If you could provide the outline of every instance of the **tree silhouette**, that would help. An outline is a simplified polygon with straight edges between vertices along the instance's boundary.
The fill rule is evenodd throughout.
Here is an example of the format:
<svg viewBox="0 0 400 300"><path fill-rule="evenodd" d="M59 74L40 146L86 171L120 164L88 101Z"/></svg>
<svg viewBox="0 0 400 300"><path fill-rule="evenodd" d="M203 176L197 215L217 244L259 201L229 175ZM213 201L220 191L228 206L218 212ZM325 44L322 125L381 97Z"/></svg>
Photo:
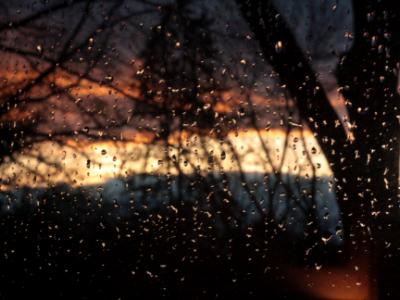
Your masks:
<svg viewBox="0 0 400 300"><path fill-rule="evenodd" d="M218 79L214 70L217 53L211 35L211 21L201 12L196 12L191 1L177 1L176 4L163 6L159 23L154 27L143 51L137 58L141 63L142 69L138 71L139 86L143 100L136 101L135 114L160 118L160 127L158 133L160 139L165 139L176 130L180 131L185 130L189 132L206 132L212 129L217 122L215 117L214 108L221 93L227 89L222 81Z"/></svg>
<svg viewBox="0 0 400 300"><path fill-rule="evenodd" d="M95 99L77 95L78 89L107 86L110 79L106 65L110 49L108 45L116 26L120 26L128 19L136 17L139 22L141 16L154 13L158 5L138 0L134 8L128 9L124 1L114 1L104 5L99 1L77 1L58 1L48 4L27 6L27 11L21 11L16 4L3 2L4 9L0 17L0 52L3 58L0 88L0 130L1 134L0 155L0 163L7 159L15 159L15 153L33 145L50 139L54 142L64 144L65 138L84 137L94 139L110 138L109 132L103 129L113 127L110 121L99 112L105 107L105 102L95 95L88 95ZM118 88L109 83L109 89L118 94ZM105 131L105 135L98 135L97 131ZM69 121L65 114L73 115Z"/></svg>
<svg viewBox="0 0 400 300"><path fill-rule="evenodd" d="M398 119L400 99L397 89L399 53L399 38L398 34L399 18L398 10L391 1L353 1L353 14L354 30L348 34L354 38L351 49L340 57L336 75L342 93L348 102L347 106L350 122L354 123L351 129L354 139L348 139L339 117L331 105L310 63L310 59L304 54L284 19L278 12L271 1L245 1L237 0L243 14L260 45L265 58L269 61L290 94L295 99L299 112L315 135L331 166L335 180L337 197L340 204L347 248L355 248L362 253L370 253L374 256L372 264L376 271L380 298L398 297L399 291L396 287L396 279L388 274L396 274L396 266L394 262L398 255L397 250L388 254L385 245L396 244L398 210L399 148L399 123Z"/></svg>

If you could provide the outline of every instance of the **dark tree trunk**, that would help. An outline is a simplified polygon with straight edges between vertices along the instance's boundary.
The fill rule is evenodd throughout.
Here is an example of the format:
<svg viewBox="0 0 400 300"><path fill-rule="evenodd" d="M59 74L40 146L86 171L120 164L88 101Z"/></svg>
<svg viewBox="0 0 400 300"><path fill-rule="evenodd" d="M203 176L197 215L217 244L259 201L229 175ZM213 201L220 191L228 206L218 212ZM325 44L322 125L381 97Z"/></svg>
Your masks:
<svg viewBox="0 0 400 300"><path fill-rule="evenodd" d="M354 44L350 51L342 58L338 68L337 76L339 84L343 87L343 94L351 104L348 108L350 117L356 126L354 132L355 140L354 147L359 157L356 161L349 152L347 159L355 165L351 168L357 171L343 178L351 178L351 183L345 188L354 200L362 204L361 216L356 218L358 222L357 227L363 226L369 230L369 243L371 254L372 279L376 281L379 299L400 299L400 289L397 282L399 267L398 218L399 199L398 195L399 179L399 137L400 131L398 115L399 115L400 99L397 89L399 53L397 32L400 14L393 1L354 1Z"/></svg>
<svg viewBox="0 0 400 300"><path fill-rule="evenodd" d="M345 97L351 104L348 108L350 119L357 126L353 129L354 141L348 141L341 127L336 126L338 118L331 106L311 67L284 21L279 16L269 1L253 1L237 0L243 13L260 45L263 54L278 74L281 81L296 101L300 114L314 133L333 171L336 183L336 191L342 215L343 228L345 235L345 252L349 258L367 254L371 257L370 269L372 284L376 288L379 299L400 299L400 289L397 284L400 267L398 228L399 146L399 111L400 99L397 91L399 43L398 33L400 14L393 1L354 1L354 44L350 51L342 58L338 68L337 78ZM274 46L280 41L284 49L277 53Z"/></svg>

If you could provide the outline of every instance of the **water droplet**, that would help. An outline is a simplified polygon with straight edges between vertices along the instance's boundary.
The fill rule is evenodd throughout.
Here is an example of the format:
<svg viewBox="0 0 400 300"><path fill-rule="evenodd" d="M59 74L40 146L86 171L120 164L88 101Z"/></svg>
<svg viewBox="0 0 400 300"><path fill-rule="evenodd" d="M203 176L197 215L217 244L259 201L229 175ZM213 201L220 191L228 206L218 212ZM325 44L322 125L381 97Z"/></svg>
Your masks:
<svg viewBox="0 0 400 300"><path fill-rule="evenodd" d="M283 49L283 45L282 41L278 41L275 45L275 50L277 53L281 53L282 49Z"/></svg>
<svg viewBox="0 0 400 300"><path fill-rule="evenodd" d="M225 160L226 159L226 155L225 151L222 151L221 154L221 160Z"/></svg>

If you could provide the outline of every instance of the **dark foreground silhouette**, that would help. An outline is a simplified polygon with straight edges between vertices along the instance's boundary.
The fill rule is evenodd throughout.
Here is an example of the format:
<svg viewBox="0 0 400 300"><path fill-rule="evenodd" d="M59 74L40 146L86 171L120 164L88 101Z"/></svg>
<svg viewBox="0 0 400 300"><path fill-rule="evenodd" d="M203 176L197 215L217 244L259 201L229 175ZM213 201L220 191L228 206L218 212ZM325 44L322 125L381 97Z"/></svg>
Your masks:
<svg viewBox="0 0 400 300"><path fill-rule="evenodd" d="M239 224L239 218L233 218L234 203L225 203L227 198L211 198L209 191L201 197L160 202L158 206L148 209L153 195L141 201L139 209L137 198L133 197L125 203L120 203L118 196L111 201L98 197L84 189L72 189L64 184L38 193L33 189L25 189L16 205L7 206L7 195L3 194L3 210L0 220L0 299L156 299L160 298L179 299L315 299L308 295L304 295L292 285L297 279L288 277L285 270L291 267L314 268L315 264L340 264L340 249L330 244L317 243L308 254L303 254L316 242L299 237L278 225L266 225L256 220L252 222ZM201 201L215 202L211 208L206 208ZM188 193L185 197L196 197ZM104 190L99 188L101 194Z"/></svg>

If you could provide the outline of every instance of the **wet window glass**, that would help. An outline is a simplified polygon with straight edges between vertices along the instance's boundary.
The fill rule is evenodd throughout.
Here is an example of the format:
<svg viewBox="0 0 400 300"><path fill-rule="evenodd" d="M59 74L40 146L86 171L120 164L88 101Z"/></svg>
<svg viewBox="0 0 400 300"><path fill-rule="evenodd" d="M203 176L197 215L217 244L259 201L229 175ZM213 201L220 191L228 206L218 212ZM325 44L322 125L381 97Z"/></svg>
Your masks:
<svg viewBox="0 0 400 300"><path fill-rule="evenodd" d="M399 207L400 106L399 83L400 53L400 12L394 1L278 0L2 0L0 8L0 299L7 299L275 299L400 299L400 289L397 282L400 270Z"/></svg>

